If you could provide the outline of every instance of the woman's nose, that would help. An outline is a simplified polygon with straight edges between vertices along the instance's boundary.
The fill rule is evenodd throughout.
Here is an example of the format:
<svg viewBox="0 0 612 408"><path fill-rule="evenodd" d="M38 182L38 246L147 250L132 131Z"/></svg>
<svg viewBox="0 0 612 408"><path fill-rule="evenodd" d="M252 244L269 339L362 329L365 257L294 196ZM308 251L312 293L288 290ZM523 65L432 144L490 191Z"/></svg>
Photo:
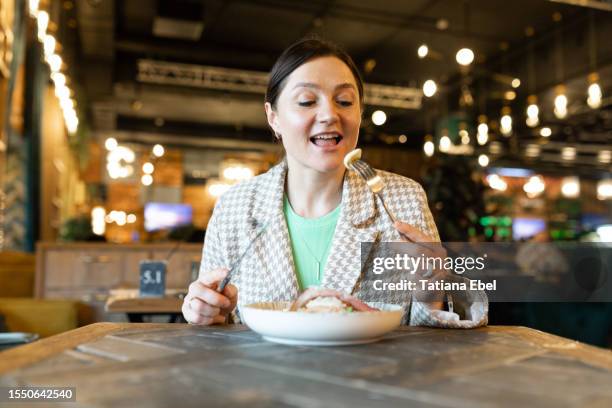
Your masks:
<svg viewBox="0 0 612 408"><path fill-rule="evenodd" d="M326 101L320 104L319 110L317 113L317 119L322 123L335 123L339 118L337 110L335 105L333 101Z"/></svg>

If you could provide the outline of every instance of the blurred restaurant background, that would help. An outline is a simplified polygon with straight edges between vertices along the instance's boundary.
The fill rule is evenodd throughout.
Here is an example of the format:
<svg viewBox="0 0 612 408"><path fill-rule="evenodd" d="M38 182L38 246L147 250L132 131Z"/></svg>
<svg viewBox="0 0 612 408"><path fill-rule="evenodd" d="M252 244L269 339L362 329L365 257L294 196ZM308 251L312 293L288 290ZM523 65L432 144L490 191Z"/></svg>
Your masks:
<svg viewBox="0 0 612 408"><path fill-rule="evenodd" d="M185 289L197 269L206 228L216 199L232 185L266 171L283 157L282 146L273 141L262 107L268 72L283 48L301 38L314 34L342 45L359 65L366 83L366 103L359 143L365 159L375 167L408 176L423 184L443 241L501 242L524 241L612 242L612 0L415 0L411 1L311 0L0 0L0 316L0 329L50 335L93 321L126 319L103 308L113 290L130 290L139 286L139 262L144 259L168 259L167 288ZM491 304L492 324L523 324L605 346L612 344L610 304L553 304L533 305Z"/></svg>

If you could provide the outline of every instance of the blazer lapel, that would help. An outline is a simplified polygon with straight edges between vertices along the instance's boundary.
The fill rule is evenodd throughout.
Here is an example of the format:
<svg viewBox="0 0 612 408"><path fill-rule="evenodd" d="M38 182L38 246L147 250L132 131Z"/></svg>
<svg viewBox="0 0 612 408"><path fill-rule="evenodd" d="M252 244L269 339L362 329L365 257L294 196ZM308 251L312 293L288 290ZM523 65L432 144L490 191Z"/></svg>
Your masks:
<svg viewBox="0 0 612 408"><path fill-rule="evenodd" d="M352 172L347 171L344 180L341 212L334 235L321 286L352 294L361 274L362 255L365 260L369 254L361 254L361 243L378 241L380 234L374 222L378 211L373 195L363 180ZM369 246L370 251L374 246Z"/></svg>
<svg viewBox="0 0 612 408"><path fill-rule="evenodd" d="M261 244L257 246L256 256L259 264L263 267L261 279L263 284L262 291L275 300L289 300L295 298L299 292L299 285L297 280L288 230L283 210L284 187L287 169L286 161L283 161L269 172L270 179L263 183L263 191L257 191L254 205L251 211L250 236L255 237L260 228L266 228L261 237Z"/></svg>

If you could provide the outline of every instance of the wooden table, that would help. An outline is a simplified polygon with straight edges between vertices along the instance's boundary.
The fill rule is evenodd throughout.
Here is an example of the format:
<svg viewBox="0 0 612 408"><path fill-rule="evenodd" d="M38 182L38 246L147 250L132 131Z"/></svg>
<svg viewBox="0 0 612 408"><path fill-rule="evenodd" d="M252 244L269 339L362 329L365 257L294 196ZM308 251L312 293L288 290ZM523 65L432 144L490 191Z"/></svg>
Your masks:
<svg viewBox="0 0 612 408"><path fill-rule="evenodd" d="M434 406L443 407L520 406L577 406L612 407L612 352L523 327L495 326L473 330L449 330L409 327L401 327L376 344L345 347L290 347L265 342L255 333L242 326L197 327L184 324L135 324L97 323L0 353L0 386L28 385L76 387L77 402L64 406L111 407L293 406L314 407Z"/></svg>
<svg viewBox="0 0 612 408"><path fill-rule="evenodd" d="M117 289L111 290L105 305L105 311L113 313L126 313L130 322L143 322L143 317L157 315L166 315L170 316L170 322L176 322L182 314L181 308L183 301L182 297L177 296L186 290L172 289L167 289L165 297L140 297L138 289Z"/></svg>

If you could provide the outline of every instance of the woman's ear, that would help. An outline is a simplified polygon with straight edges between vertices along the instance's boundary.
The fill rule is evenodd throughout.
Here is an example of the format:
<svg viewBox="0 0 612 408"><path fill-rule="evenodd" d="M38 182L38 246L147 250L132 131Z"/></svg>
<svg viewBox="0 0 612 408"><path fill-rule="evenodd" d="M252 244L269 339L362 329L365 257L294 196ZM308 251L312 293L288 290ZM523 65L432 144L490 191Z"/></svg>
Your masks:
<svg viewBox="0 0 612 408"><path fill-rule="evenodd" d="M277 114L272 106L269 102L265 102L265 110L267 118L268 123L275 133L275 134L279 134L280 133L278 127L278 118Z"/></svg>

